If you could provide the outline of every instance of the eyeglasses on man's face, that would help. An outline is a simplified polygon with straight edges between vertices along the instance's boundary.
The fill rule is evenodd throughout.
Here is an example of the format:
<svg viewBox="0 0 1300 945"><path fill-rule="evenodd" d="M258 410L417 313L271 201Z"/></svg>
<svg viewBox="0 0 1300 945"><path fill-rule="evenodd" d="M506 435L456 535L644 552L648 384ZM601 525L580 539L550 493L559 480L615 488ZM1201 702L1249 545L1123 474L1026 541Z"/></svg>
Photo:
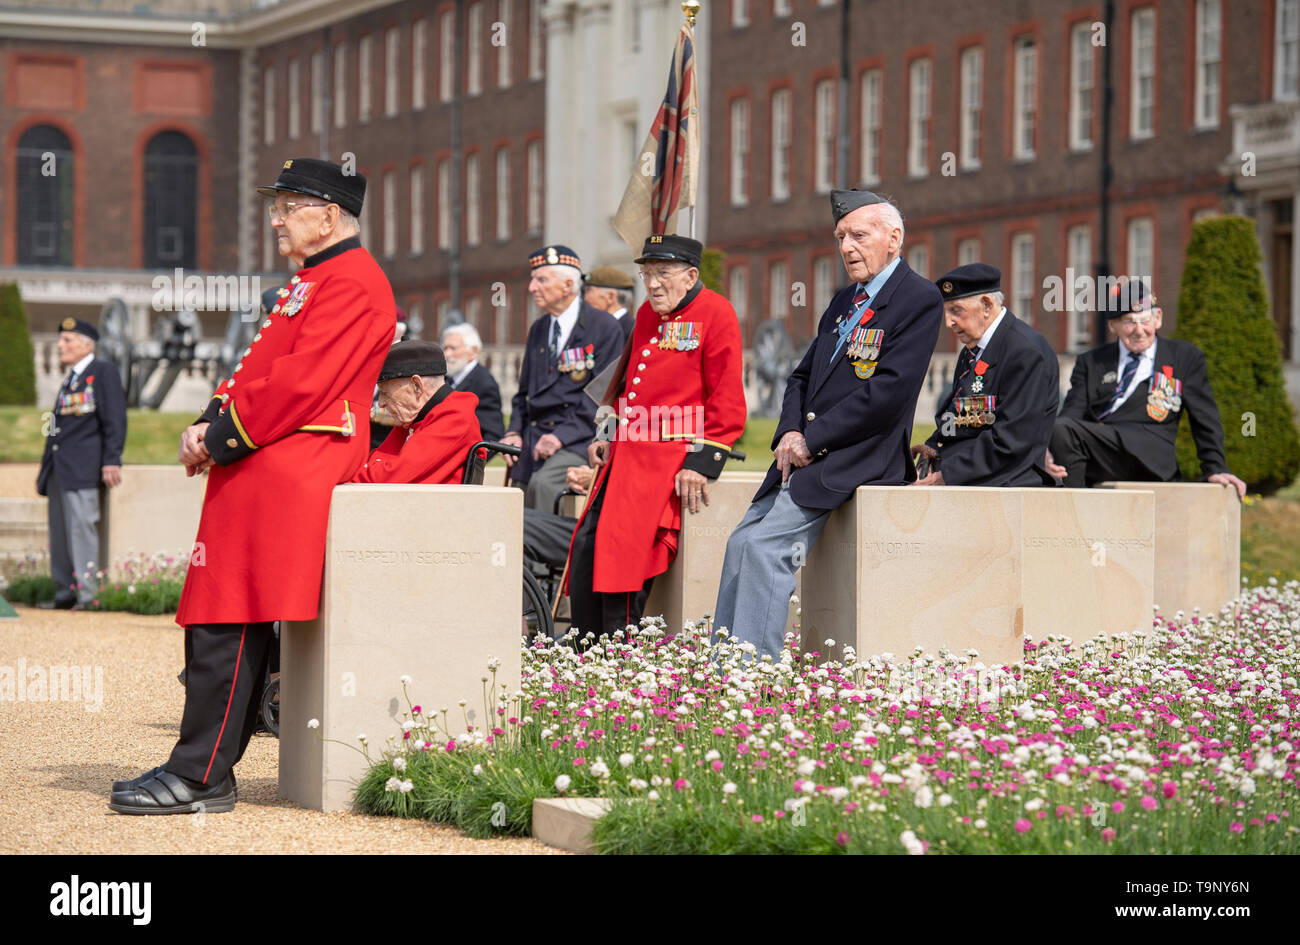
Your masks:
<svg viewBox="0 0 1300 945"><path fill-rule="evenodd" d="M647 285L655 281L666 282L679 276L689 270L689 266L667 268L653 267L644 267L639 270L639 275L642 281Z"/></svg>
<svg viewBox="0 0 1300 945"><path fill-rule="evenodd" d="M320 202L300 202L286 201L274 203L268 206L268 216L272 222L284 219L298 209L306 207L320 207L328 205Z"/></svg>
<svg viewBox="0 0 1300 945"><path fill-rule="evenodd" d="M1154 313L1150 311L1128 315L1117 319L1121 328L1130 329L1137 326L1144 326L1150 323L1154 317Z"/></svg>

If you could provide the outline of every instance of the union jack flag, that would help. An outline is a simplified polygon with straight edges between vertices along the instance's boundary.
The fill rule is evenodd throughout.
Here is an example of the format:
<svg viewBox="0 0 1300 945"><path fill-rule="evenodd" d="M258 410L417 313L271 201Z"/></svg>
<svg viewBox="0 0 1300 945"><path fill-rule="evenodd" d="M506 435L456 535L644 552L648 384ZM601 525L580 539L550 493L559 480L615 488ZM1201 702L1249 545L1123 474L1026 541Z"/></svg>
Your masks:
<svg viewBox="0 0 1300 945"><path fill-rule="evenodd" d="M639 253L648 235L667 233L679 208L695 206L700 144L698 96L692 28L683 23L674 49L666 91L642 149L614 219L614 227L630 248Z"/></svg>

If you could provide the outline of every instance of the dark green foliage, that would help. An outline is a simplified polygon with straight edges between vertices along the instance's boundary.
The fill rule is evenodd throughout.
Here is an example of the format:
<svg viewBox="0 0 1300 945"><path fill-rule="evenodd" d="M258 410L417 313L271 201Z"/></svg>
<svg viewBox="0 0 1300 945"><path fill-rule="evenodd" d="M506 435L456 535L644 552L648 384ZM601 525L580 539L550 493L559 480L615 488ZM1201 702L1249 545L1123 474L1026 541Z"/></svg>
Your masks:
<svg viewBox="0 0 1300 945"><path fill-rule="evenodd" d="M55 595L55 585L49 575L36 575L15 577L5 589L3 595L8 602L34 605L40 601L53 599Z"/></svg>
<svg viewBox="0 0 1300 945"><path fill-rule="evenodd" d="M702 255L700 269L700 277L706 288L720 294L724 294L722 278L724 255L721 250L710 248L704 248Z"/></svg>
<svg viewBox="0 0 1300 945"><path fill-rule="evenodd" d="M35 405L36 397L34 355L27 315L16 283L0 284L0 405Z"/></svg>
<svg viewBox="0 0 1300 945"><path fill-rule="evenodd" d="M1292 483L1300 467L1300 439L1283 383L1280 349L1268 306L1253 221L1243 217L1218 217L1195 223L1188 247L1178 305L1177 336L1198 345L1207 355L1210 384L1219 408L1225 435L1224 446L1228 468L1247 483L1251 491L1268 495ZM1179 430L1178 459L1185 478L1195 480L1202 478L1188 422Z"/></svg>

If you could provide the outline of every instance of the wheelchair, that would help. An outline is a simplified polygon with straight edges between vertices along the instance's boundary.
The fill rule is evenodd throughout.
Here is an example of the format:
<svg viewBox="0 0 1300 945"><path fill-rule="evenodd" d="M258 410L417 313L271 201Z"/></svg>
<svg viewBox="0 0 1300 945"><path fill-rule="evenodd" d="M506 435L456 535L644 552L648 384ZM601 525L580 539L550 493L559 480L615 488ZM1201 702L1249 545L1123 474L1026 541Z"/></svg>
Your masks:
<svg viewBox="0 0 1300 945"><path fill-rule="evenodd" d="M524 637L531 640L538 632L552 639L555 630L552 615L552 606L553 599L544 588L525 561L522 569L523 601L521 628ZM519 447L493 441L481 440L470 448L463 468L462 485L482 485L485 467L492 456L499 455L519 456L523 450Z"/></svg>

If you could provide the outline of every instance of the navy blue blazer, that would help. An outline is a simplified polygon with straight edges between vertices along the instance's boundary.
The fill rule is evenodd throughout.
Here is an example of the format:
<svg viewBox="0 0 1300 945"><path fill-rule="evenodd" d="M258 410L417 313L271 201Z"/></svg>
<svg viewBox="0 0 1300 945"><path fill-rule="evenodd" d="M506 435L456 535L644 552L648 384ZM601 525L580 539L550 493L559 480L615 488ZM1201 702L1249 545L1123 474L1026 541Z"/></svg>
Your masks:
<svg viewBox="0 0 1300 945"><path fill-rule="evenodd" d="M847 342L831 361L838 339L837 318L848 315L857 285L852 283L837 293L822 316L812 345L787 381L780 419L772 442L773 450L788 431L801 431L814 458L809 465L794 470L790 478L791 497L802 507L831 510L840 507L860 485L899 485L917 478L909 454L914 411L942 323L942 296L935 284L914 273L902 259L871 304L875 314L868 327L884 331L877 368L871 378L859 378L846 354ZM781 485L781 474L774 461L754 500Z"/></svg>
<svg viewBox="0 0 1300 945"><path fill-rule="evenodd" d="M1123 446L1159 480L1174 480L1179 474L1175 448L1179 422L1186 411L1203 477L1228 472L1223 445L1223 431L1217 404L1210 388L1205 354L1194 344L1179 339L1157 337L1154 371L1163 374L1167 367L1172 378L1181 382L1182 407L1170 411L1161 419L1156 419L1147 411L1150 382L1139 384L1117 411L1102 418L1118 386L1119 342L1115 340L1082 354L1077 359L1060 416L1101 423L1115 428Z"/></svg>
<svg viewBox="0 0 1300 945"><path fill-rule="evenodd" d="M1040 333L1008 310L979 360L986 365L978 391L972 390L977 374L973 366L958 383L950 384L949 395L936 415L936 430L926 442L939 453L939 468L947 485L1026 487L1055 484L1044 468L1044 456L1050 441L1060 399L1058 362L1050 345ZM993 423L980 426L957 425L956 397L994 397Z"/></svg>
<svg viewBox="0 0 1300 945"><path fill-rule="evenodd" d="M476 364L460 383L455 385L455 390L473 393L479 398L476 413L484 440L500 441L505 429L499 385L491 374L481 362Z"/></svg>
<svg viewBox="0 0 1300 945"><path fill-rule="evenodd" d="M527 337L517 393L513 396L509 432L519 433L523 440L523 453L511 472L511 482L527 483L535 467L531 452L537 441L547 433L554 434L565 448L585 456L589 444L594 438L596 404L582 392L588 383L621 355L625 338L617 320L608 313L580 301L577 322L563 346L567 349L592 345L596 364L579 378L559 371L548 350L551 316L543 315L532 324Z"/></svg>
<svg viewBox="0 0 1300 945"><path fill-rule="evenodd" d="M51 420L37 481L38 495L47 495L51 475L56 476L59 488L64 491L97 487L100 483L102 466L121 466L127 423L126 402L117 366L96 357L65 391L61 386Z"/></svg>

